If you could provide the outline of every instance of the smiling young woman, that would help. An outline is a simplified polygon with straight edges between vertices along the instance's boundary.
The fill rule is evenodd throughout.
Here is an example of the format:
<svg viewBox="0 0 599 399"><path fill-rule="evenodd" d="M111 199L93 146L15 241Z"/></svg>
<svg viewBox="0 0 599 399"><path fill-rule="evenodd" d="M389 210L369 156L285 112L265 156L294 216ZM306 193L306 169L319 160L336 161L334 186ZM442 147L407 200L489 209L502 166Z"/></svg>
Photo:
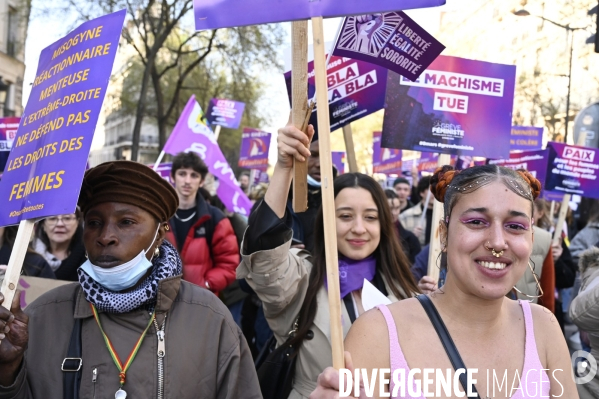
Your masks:
<svg viewBox="0 0 599 399"><path fill-rule="evenodd" d="M278 132L278 161L264 200L250 217L242 249L242 261L237 270L237 278L244 278L262 300L265 316L279 344L286 341L291 330L296 329L289 344L297 348L297 357L292 389L289 398L307 398L315 387L318 373L332 363L330 336L330 320L325 278L326 274L323 217L320 209L314 227L314 250L312 254L304 250L291 249L293 217L286 209L289 189L293 172L293 159L303 160L311 155L307 147L313 131L310 126L308 136L289 124ZM364 311L361 295L364 279L370 281L392 301L411 297L418 289L409 269L409 262L396 237L394 221L381 186L369 176L358 173L349 173L337 177L334 182L335 212L344 334L348 332L350 326Z"/></svg>
<svg viewBox="0 0 599 399"><path fill-rule="evenodd" d="M527 172L488 165L470 168L458 172L447 166L437 170L431 181L431 190L436 199L444 203L444 215L440 223L442 249L447 255L447 278L444 286L427 296L438 312L466 367L475 373L475 387L480 398L511 399L551 397L578 398L576 387L572 379L569 352L558 323L549 310L526 301L514 301L506 297L528 267L533 241L533 202L540 190L540 183ZM450 370L454 376L454 367L436 330L420 302L421 298L406 300L368 312L355 322L345 340L345 348L350 353L348 367L372 370L384 368L407 373L417 369ZM319 379L319 386L311 398L324 398L340 387L338 373L328 368ZM391 397L424 398L423 394L391 395ZM393 390L396 385L389 382L383 389ZM505 373L507 384L501 382ZM433 379L432 392L436 388ZM377 387L375 397L380 393Z"/></svg>

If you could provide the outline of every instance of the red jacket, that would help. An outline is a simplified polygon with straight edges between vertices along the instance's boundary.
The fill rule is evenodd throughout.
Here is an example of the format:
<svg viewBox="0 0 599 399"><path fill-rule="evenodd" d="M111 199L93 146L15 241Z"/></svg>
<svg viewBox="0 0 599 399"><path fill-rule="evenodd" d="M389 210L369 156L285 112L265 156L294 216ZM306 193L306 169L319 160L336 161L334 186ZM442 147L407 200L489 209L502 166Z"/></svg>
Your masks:
<svg viewBox="0 0 599 399"><path fill-rule="evenodd" d="M176 239L173 231L174 219L169 220L170 229L166 235L166 239L178 249L183 263L183 279L202 287L206 287L205 283L208 282L212 291L216 294L234 281L236 277L236 269L240 261L239 250L235 234L229 221L219 209L209 205L198 195L197 202L197 212L199 218L189 231L182 249L177 247ZM210 237L210 233L212 233L210 246L207 242Z"/></svg>

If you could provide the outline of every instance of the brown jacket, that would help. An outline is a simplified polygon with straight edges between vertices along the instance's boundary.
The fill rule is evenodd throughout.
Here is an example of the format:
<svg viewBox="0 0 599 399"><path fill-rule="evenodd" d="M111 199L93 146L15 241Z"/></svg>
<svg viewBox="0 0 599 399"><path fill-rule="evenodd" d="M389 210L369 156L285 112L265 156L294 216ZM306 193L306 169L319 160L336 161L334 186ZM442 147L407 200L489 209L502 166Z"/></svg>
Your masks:
<svg viewBox="0 0 599 399"><path fill-rule="evenodd" d="M157 322L160 327L166 315L164 373L164 398L178 399L193 398L262 398L251 355L246 342L227 309L214 294L204 289L183 281L179 275L159 282L158 302L156 306ZM119 387L118 371L110 356L90 307L78 284L70 284L55 289L42 296L25 310L30 315L29 330L29 344L22 367L12 387L0 387L0 398L63 398L61 363L66 355L73 324L73 301L76 288L79 292L74 313L74 317L82 319L82 374L80 398L99 399L112 399ZM156 398L158 386L157 336L155 328L151 326L127 374L124 389L130 398ZM137 310L124 314L99 314L105 332L112 342L121 360L125 362L149 320L148 311ZM97 376L93 382L94 369Z"/></svg>

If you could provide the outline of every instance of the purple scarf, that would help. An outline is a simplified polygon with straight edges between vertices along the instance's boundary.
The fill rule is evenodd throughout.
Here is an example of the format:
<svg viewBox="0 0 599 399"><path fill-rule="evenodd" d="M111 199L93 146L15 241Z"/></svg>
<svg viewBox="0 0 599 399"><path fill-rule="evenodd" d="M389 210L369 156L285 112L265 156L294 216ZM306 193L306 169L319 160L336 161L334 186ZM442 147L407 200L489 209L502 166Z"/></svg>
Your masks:
<svg viewBox="0 0 599 399"><path fill-rule="evenodd" d="M341 299L351 292L362 288L364 283L364 279L370 281L374 278L376 270L376 260L374 254L362 260L356 260L350 259L342 255L339 255L338 263L339 267L340 293ZM327 284L327 280L325 275L325 284Z"/></svg>

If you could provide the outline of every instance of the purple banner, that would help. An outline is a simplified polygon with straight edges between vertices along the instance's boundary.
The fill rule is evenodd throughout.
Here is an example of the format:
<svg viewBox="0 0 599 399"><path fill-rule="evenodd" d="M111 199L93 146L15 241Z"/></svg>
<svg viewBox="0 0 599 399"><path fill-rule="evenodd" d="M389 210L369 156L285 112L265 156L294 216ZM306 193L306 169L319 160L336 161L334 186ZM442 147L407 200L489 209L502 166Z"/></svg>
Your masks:
<svg viewBox="0 0 599 399"><path fill-rule="evenodd" d="M540 150L542 149L543 135L543 128L522 126L513 126L511 130L510 143L510 149L513 150L529 151Z"/></svg>
<svg viewBox="0 0 599 399"><path fill-rule="evenodd" d="M394 12L371 14L346 17L333 52L334 55L357 59L373 63L394 71L414 82L422 73L445 48L442 44L410 18L404 12Z"/></svg>
<svg viewBox="0 0 599 399"><path fill-rule="evenodd" d="M257 129L245 128L243 130L241 142L240 157L237 166L245 168L266 171L268 167L268 156L271 138L271 133L261 131Z"/></svg>
<svg viewBox="0 0 599 399"><path fill-rule="evenodd" d="M387 76L387 70L382 67L359 60L332 56L328 65L327 74L330 125L331 131L338 129L356 120L379 110L385 106L385 88ZM309 62L308 67L308 98L313 98L315 93L315 83L314 62ZM309 121L315 129L315 136L313 140L317 140L317 107L316 106ZM287 71L285 77L288 94L291 102L291 71Z"/></svg>
<svg viewBox="0 0 599 399"><path fill-rule="evenodd" d="M252 187L257 185L261 183L270 183L270 179L268 174L266 172L258 170L252 170L252 172L249 177L254 179L250 182Z"/></svg>
<svg viewBox="0 0 599 399"><path fill-rule="evenodd" d="M568 145L561 143L553 142L549 142L547 146L548 156L549 161L547 170L546 189L552 191L564 193L575 194L586 197L599 199L599 149L586 147Z"/></svg>
<svg viewBox="0 0 599 399"><path fill-rule="evenodd" d="M520 169L524 169L528 171L541 182L543 188L545 187L548 159L548 154L547 150L537 150L535 151L511 152L509 159L501 159L487 160L488 164L507 167L515 170Z"/></svg>
<svg viewBox="0 0 599 399"><path fill-rule="evenodd" d="M197 153L205 162L209 170L219 181L217 192L218 196L230 212L236 212L249 217L252 204L245 193L241 190L232 170L229 165L216 141L213 133L208 126L202 122L202 110L192 94L188 102L164 147L164 152L174 155L179 153L192 151Z"/></svg>
<svg viewBox="0 0 599 399"><path fill-rule="evenodd" d="M126 12L121 11L86 22L61 39L41 51L38 67L28 102L21 120L0 185L0 201L3 205L0 215L0 226L17 224L22 220L74 212L76 206L91 144L113 65Z"/></svg>
<svg viewBox="0 0 599 399"><path fill-rule="evenodd" d="M20 117L8 117L4 118L0 118L0 177L2 172L4 171L12 146L15 137L20 123Z"/></svg>
<svg viewBox="0 0 599 399"><path fill-rule="evenodd" d="M345 173L345 165L346 153L343 151L332 151L331 153L333 166L337 169L338 173L338 175Z"/></svg>
<svg viewBox="0 0 599 399"><path fill-rule="evenodd" d="M381 132L373 132L373 173L382 173L386 174L397 173L401 173L402 169L401 168L402 164L401 160L402 156L402 151L400 150L385 148L381 148Z"/></svg>
<svg viewBox="0 0 599 399"><path fill-rule="evenodd" d="M516 66L498 64L445 56L439 56L416 82L412 82L392 72L388 75L385 112L383 125L382 146L388 148L397 148L491 158L509 158L511 125Z"/></svg>
<svg viewBox="0 0 599 399"><path fill-rule="evenodd" d="M212 99L209 104L206 116L210 125L219 125L226 128L237 129L240 124L245 106L246 103L223 99Z"/></svg>
<svg viewBox="0 0 599 399"><path fill-rule="evenodd" d="M445 0L390 0L365 1L361 0L346 0L342 1L334 0L307 1L303 0L287 0L283 3L279 0L193 0L196 30L201 30L281 22L306 19L321 16L326 18L360 14L383 12L440 6L445 4Z"/></svg>
<svg viewBox="0 0 599 399"><path fill-rule="evenodd" d="M163 163L159 164L157 168L155 169L154 170L165 180L174 186L174 183L171 177L171 175L172 163L170 162L168 163ZM153 168L154 164L150 164L146 166Z"/></svg>

